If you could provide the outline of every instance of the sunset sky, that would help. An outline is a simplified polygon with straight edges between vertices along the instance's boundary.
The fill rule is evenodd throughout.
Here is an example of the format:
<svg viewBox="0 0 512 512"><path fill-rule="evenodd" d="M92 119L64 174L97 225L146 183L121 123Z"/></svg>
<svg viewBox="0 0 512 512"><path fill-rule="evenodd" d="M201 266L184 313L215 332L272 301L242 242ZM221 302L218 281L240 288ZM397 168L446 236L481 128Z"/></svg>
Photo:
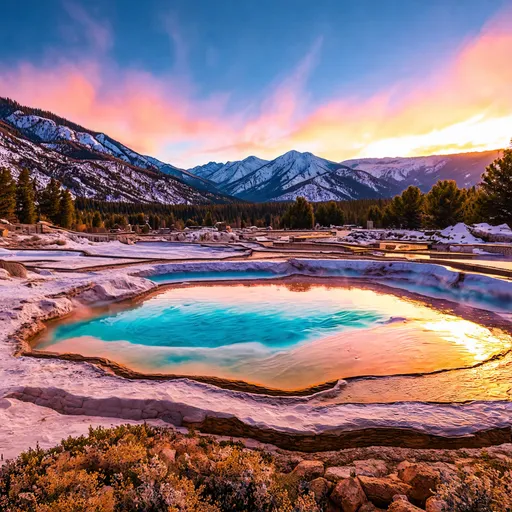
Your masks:
<svg viewBox="0 0 512 512"><path fill-rule="evenodd" d="M505 146L512 136L512 0L176 0L27 0L3 2L0 23L0 96L8 96L21 103L53 111L92 130L104 132L136 150L182 167L214 161L236 160L251 155L271 159L291 149L310 152L335 161L358 157L405 156L495 149Z"/></svg>

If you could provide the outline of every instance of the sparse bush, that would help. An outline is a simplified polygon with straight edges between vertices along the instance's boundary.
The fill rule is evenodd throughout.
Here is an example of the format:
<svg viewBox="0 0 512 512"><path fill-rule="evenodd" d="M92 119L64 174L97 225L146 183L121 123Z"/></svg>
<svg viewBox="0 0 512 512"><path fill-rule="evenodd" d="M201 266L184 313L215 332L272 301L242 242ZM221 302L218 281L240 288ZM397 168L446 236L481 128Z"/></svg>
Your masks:
<svg viewBox="0 0 512 512"><path fill-rule="evenodd" d="M280 474L276 469L271 455L262 456L258 451L247 449L238 442L219 443L211 438L194 435L184 436L167 429L138 425L108 429L102 428L90 429L89 435L63 440L59 446L48 450L38 448L29 450L0 468L0 511L67 512L84 511L107 512L122 511L215 512L251 511L256 512L321 512L313 494L308 492L306 484L293 476Z"/></svg>
<svg viewBox="0 0 512 512"><path fill-rule="evenodd" d="M447 506L446 510L452 512L512 512L512 464L495 459L489 459L484 456L481 461L474 465L458 466L458 478L443 484L437 489L437 496L444 500Z"/></svg>

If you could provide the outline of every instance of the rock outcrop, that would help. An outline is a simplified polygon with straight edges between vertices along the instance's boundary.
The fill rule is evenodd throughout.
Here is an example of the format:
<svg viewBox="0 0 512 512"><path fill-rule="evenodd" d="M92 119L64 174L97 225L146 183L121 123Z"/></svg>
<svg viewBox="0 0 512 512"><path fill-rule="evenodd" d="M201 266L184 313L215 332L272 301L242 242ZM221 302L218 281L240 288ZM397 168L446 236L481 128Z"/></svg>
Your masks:
<svg viewBox="0 0 512 512"><path fill-rule="evenodd" d="M340 507L343 512L357 512L363 504L367 503L367 498L358 479L356 478L349 477L338 482L332 493L330 498L333 503L339 507Z"/></svg>

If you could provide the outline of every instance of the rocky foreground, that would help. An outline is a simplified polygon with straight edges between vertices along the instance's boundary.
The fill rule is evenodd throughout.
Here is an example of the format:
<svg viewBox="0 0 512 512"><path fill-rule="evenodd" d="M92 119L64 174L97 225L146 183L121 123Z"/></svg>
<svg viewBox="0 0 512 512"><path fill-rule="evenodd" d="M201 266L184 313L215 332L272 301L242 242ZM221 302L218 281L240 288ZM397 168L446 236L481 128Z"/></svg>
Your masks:
<svg viewBox="0 0 512 512"><path fill-rule="evenodd" d="M267 511L310 512L377 512L383 510L398 512L426 511L431 512L510 512L512 505L512 444L481 450L424 450L372 447L311 454L284 451L268 446L248 447L241 442L175 432L167 427L127 426L91 429L89 435L63 440L59 446L48 450L37 449L26 452L0 469L0 509L7 511L148 511L199 512Z"/></svg>

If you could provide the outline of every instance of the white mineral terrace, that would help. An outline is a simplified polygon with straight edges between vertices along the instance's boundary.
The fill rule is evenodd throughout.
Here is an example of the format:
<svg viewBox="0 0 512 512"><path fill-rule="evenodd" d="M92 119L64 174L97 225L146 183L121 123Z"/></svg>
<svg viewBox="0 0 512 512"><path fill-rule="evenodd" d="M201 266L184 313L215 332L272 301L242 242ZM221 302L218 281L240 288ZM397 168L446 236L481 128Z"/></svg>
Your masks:
<svg viewBox="0 0 512 512"><path fill-rule="evenodd" d="M395 427L442 436L466 436L478 431L512 426L512 402L505 400L450 404L407 402L384 404L322 404L322 394L337 393L336 389L314 396L297 398L271 397L223 389L185 379L170 381L132 380L111 374L89 363L14 356L17 344L14 336L22 327L71 312L77 305L105 303L133 297L157 287L152 281L135 275L153 275L174 272L234 270L263 270L275 272L277 276L294 274L347 276L353 278L373 278L397 286L407 282L423 286L427 291L442 287L455 289L455 297L475 299L482 308L486 300L512 304L512 282L474 274L464 275L437 265L400 262L292 260L280 262L274 261L203 262L154 265L142 264L121 269L95 272L43 275L30 273L27 279L0 279L0 452L11 456L39 441L44 445L55 441L56 436L82 431L87 422L109 425L120 420L160 420L177 425L200 422L206 418L236 418L248 425L289 433L317 434L327 431L346 431L367 428ZM64 426L69 422L70 427L55 431L57 422ZM24 414L13 413L26 406ZM32 404L21 404L17 400L28 401Z"/></svg>

